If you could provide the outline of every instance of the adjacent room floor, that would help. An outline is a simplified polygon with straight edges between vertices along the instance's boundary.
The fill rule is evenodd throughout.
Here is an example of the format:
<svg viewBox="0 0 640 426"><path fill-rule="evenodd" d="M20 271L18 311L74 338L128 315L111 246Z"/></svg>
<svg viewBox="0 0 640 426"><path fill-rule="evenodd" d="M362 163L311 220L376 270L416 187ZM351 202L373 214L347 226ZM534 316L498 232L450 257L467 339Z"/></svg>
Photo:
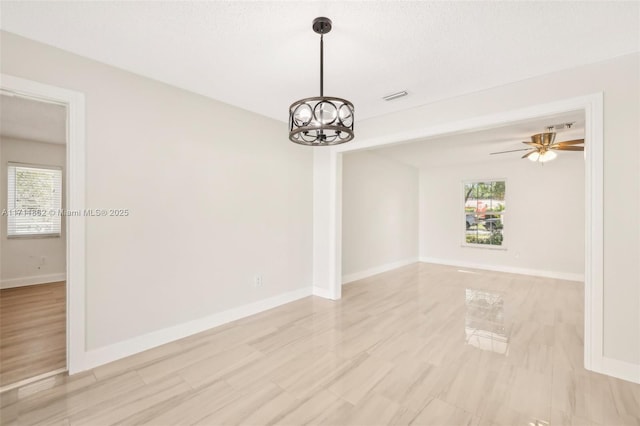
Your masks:
<svg viewBox="0 0 640 426"><path fill-rule="evenodd" d="M344 298L336 303L313 296L74 376L54 378L2 394L2 422L36 423L127 424L317 424L542 425L555 424L636 425L640 422L640 386L583 370L583 287L581 283L481 271L461 271L453 267L424 264L415 264L344 286Z"/></svg>
<svg viewBox="0 0 640 426"><path fill-rule="evenodd" d="M0 290L0 387L66 367L66 296L65 281L45 284Z"/></svg>

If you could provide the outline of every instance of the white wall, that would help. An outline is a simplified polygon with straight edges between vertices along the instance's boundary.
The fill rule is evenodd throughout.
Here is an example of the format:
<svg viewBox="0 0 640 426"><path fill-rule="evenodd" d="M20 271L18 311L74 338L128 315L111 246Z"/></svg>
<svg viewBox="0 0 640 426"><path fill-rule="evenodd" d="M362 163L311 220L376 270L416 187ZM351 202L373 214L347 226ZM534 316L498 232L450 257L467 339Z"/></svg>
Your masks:
<svg viewBox="0 0 640 426"><path fill-rule="evenodd" d="M46 238L33 238L7 239L7 216L2 216L0 227L0 257L1 261L0 276L0 288L6 288L64 280L66 268L66 240L65 236L66 228L64 218L62 222L62 231L60 237ZM0 210L7 209L7 162L17 162L40 165L59 166L63 168L63 189L64 185L65 155L66 151L65 145L45 143L7 138L0 138ZM41 257L45 257L44 264L41 264ZM64 204L64 190L62 203Z"/></svg>
<svg viewBox="0 0 640 426"><path fill-rule="evenodd" d="M385 138L398 134L399 130L409 133L424 127L453 122L600 92L604 93L604 330L604 355L612 359L640 365L640 222L637 215L640 210L640 118L640 54L636 53L611 60L562 71L429 104L398 113L359 122L357 136L352 145L355 149L360 141Z"/></svg>
<svg viewBox="0 0 640 426"><path fill-rule="evenodd" d="M87 119L86 208L114 208L131 209L129 217L88 217L86 241L86 332L88 349L100 348L261 300L311 286L312 264L312 149L289 143L285 124L182 90L2 31L1 72L85 93ZM263 276L263 287L253 288L253 278L257 273Z"/></svg>
<svg viewBox="0 0 640 426"><path fill-rule="evenodd" d="M418 170L412 167L384 157L369 151L346 153L343 158L342 219L342 272L344 282L368 275L367 271L378 272L387 265L393 266L399 263L416 261L418 256Z"/></svg>
<svg viewBox="0 0 640 426"><path fill-rule="evenodd" d="M424 169L420 171L420 258L426 261L482 267L559 277L569 279L583 279L584 273L584 159L581 153L560 153L557 159L543 165L520 159L479 163ZM463 246L464 222L462 211L462 181L468 180L494 179L506 178L506 206L504 224L505 250Z"/></svg>

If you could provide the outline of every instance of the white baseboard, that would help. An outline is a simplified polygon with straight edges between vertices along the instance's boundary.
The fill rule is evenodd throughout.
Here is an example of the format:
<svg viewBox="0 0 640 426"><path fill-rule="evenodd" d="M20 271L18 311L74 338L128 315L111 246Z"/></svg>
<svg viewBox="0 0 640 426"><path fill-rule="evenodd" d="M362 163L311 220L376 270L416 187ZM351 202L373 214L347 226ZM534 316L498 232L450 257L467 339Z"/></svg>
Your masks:
<svg viewBox="0 0 640 426"><path fill-rule="evenodd" d="M271 309L276 307L312 295L312 287L307 287L238 307L203 318L153 332L107 346L87 351L84 358L83 370L88 370L107 363L168 343L227 323Z"/></svg>
<svg viewBox="0 0 640 426"><path fill-rule="evenodd" d="M446 265L467 268L509 273L526 275L565 280L584 282L584 274L569 273L531 269L505 266L495 265L489 265L463 261L442 259L427 257L421 257L420 262Z"/></svg>
<svg viewBox="0 0 640 426"><path fill-rule="evenodd" d="M27 385L38 382L45 379L67 372L67 368L61 368L52 371L41 374L36 376L21 380L17 382L6 385L0 387L0 394L13 389L20 388Z"/></svg>
<svg viewBox="0 0 640 426"><path fill-rule="evenodd" d="M414 258L410 258L390 263L382 265L362 271L350 274L343 275L342 280L343 285L375 275L417 262L420 260L416 257Z"/></svg>
<svg viewBox="0 0 640 426"><path fill-rule="evenodd" d="M640 364L635 364L603 356L602 359L602 370L597 372L635 383L640 385Z"/></svg>
<svg viewBox="0 0 640 426"><path fill-rule="evenodd" d="M56 274L51 274L34 276L8 279L0 281L0 288L5 289L26 286L49 283L53 282L64 281L66 280L66 273L58 273Z"/></svg>

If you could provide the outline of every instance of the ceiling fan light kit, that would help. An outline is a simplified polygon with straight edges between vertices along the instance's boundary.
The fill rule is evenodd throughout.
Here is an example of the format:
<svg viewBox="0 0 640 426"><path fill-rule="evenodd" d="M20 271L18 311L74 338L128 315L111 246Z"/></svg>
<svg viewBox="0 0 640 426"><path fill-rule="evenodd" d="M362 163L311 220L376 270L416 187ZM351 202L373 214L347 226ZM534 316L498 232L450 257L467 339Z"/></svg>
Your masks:
<svg viewBox="0 0 640 426"><path fill-rule="evenodd" d="M539 162L543 163L554 159L558 156L555 152L551 151L547 151L543 153L540 153L536 151L531 154L528 158L530 160L534 162Z"/></svg>
<svg viewBox="0 0 640 426"><path fill-rule="evenodd" d="M301 99L290 105L289 112L289 139L295 143L312 146L328 146L340 144L354 140L354 105L349 101L341 98L324 96L323 77L323 36L331 31L332 21L325 17L319 17L313 20L312 27L315 33L320 34L320 96Z"/></svg>

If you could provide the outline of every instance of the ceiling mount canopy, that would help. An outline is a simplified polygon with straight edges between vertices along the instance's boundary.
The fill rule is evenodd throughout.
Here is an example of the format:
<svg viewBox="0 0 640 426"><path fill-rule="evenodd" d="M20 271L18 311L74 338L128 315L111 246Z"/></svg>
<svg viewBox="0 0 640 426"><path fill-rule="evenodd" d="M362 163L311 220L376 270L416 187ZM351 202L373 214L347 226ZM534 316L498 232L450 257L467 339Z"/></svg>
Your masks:
<svg viewBox="0 0 640 426"><path fill-rule="evenodd" d="M320 34L320 96L301 99L290 105L289 112L289 139L295 143L312 146L324 146L335 145L351 141L354 137L354 107L352 103L342 98L324 96L323 77L323 36L331 31L332 25L331 19L324 17L319 17L313 20L312 27L315 33Z"/></svg>

